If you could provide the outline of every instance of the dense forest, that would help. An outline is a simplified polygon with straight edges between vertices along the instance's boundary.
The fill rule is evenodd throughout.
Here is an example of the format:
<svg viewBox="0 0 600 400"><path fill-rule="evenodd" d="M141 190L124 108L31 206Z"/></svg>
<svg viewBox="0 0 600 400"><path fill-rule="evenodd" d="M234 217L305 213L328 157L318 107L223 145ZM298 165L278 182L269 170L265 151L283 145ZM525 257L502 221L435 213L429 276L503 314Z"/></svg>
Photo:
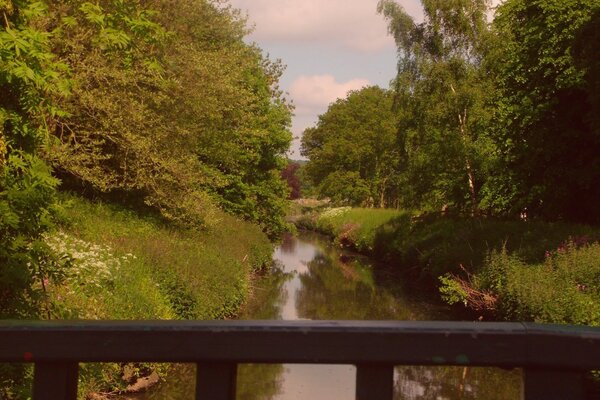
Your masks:
<svg viewBox="0 0 600 400"><path fill-rule="evenodd" d="M457 1L423 0L424 22L416 22L394 0L380 0L378 10L387 20L398 49L398 73L390 88L366 87L331 105L315 126L304 131L302 152L310 160L305 171L321 196L330 197L336 204L420 209L476 215L590 223L600 223L600 126L598 121L600 65L598 61L600 1L594 0L507 0L495 9L488 0Z"/></svg>

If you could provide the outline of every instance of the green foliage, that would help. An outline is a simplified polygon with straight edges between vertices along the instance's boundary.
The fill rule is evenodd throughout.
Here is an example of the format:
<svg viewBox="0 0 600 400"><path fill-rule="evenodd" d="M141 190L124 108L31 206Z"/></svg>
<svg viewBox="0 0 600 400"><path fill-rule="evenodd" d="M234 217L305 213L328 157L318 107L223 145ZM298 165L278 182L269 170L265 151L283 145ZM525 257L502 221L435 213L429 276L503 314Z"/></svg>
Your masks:
<svg viewBox="0 0 600 400"><path fill-rule="evenodd" d="M71 184L88 186L105 193L126 193L159 210L168 219L189 227L208 226L217 222L217 207L260 223L268 233L276 234L285 228L283 220L286 189L278 174L284 165L283 155L289 145L290 108L276 86L283 67L266 59L258 48L244 43L245 23L234 12L202 0L186 0L173 7L170 2L158 0L144 3L108 0L95 4L73 0L52 9L52 17L60 27L61 36L52 42L73 71L74 93L64 104L70 115L54 127L55 144L50 157Z"/></svg>
<svg viewBox="0 0 600 400"><path fill-rule="evenodd" d="M148 274L154 283L159 283L158 290L170 303L179 318L213 319L233 314L246 295L248 272L262 268L270 259L271 245L259 228L222 213L219 216L219 223L206 232L184 231L171 229L152 216L141 218L133 211L101 203L91 203L72 197L69 212L72 221L68 229L79 239L110 247L114 253L122 257L129 254L136 255L134 260L130 255L127 263L129 271ZM112 314L119 312L116 306L108 310ZM123 279L135 282L135 276ZM147 278L141 277L140 285ZM108 301L107 296L98 296Z"/></svg>
<svg viewBox="0 0 600 400"><path fill-rule="evenodd" d="M560 246L556 251L548 252L544 262L537 264L526 264L520 258L505 251L491 253L477 281L478 287L490 290L499 297L499 312L503 317L515 320L568 324L600 325L600 258L600 245L597 243L581 246L572 241L568 241Z"/></svg>
<svg viewBox="0 0 600 400"><path fill-rule="evenodd" d="M468 303L469 294L461 284L449 274L444 275L439 277L440 288L439 289L442 300L451 305L458 303L463 303L466 307Z"/></svg>
<svg viewBox="0 0 600 400"><path fill-rule="evenodd" d="M486 176L486 163L492 150L485 131L489 113L485 106L491 88L489 79L481 69L482 58L489 33L486 21L488 2L484 0L456 1L437 1L423 0L424 22L417 24L394 0L380 0L378 10L388 20L390 33L394 36L398 49L398 73L394 83L395 93L395 109L398 121L398 142L405 161L398 185L402 190L402 206L433 210L450 206L460 210L469 209L472 214L478 213L479 189Z"/></svg>
<svg viewBox="0 0 600 400"><path fill-rule="evenodd" d="M368 181L360 177L359 172L353 171L339 171L333 170L333 172L329 173L326 178L321 181L319 187L320 195L329 198L335 204L344 204L352 206L359 206L373 200L372 199Z"/></svg>
<svg viewBox="0 0 600 400"><path fill-rule="evenodd" d="M401 155L396 144L396 120L392 110L393 94L378 87L367 87L357 91L351 92L347 98L331 104L327 112L319 117L319 121L316 127L307 129L302 137L302 154L310 159L306 167L306 174L318 189L320 197L329 197L336 204L357 206L366 205L381 207L393 204L397 201L397 188L394 179L401 161Z"/></svg>
<svg viewBox="0 0 600 400"><path fill-rule="evenodd" d="M479 218L469 218L453 215L423 214L407 211L367 209L341 207L312 212L300 220L300 225L305 228L315 229L334 237L337 241L372 255L381 260L403 270L415 272L423 278L437 278L448 273L461 274L466 270L473 274L479 273L485 265L489 254L494 251L498 252L503 249L529 264L539 263L545 259L548 249L557 248L570 237L586 237L591 241L600 240L600 232L593 227L571 224L496 220Z"/></svg>
<svg viewBox="0 0 600 400"><path fill-rule="evenodd" d="M44 2L24 1L19 3L5 2L0 4L0 91L0 189L0 317L32 317L38 315L44 302L45 295L44 280L50 278L60 278L63 261L52 255L41 239L44 232L51 228L56 210L55 197L55 187L58 181L51 176L51 171L38 156L47 144L48 126L61 112L49 98L67 94L68 82L64 79L65 65L57 60L50 51L49 40L51 35L38 28L46 14L46 8Z"/></svg>
<svg viewBox="0 0 600 400"><path fill-rule="evenodd" d="M141 215L136 211L119 206L85 200L76 196L69 195L62 198L70 219L62 228L47 235L45 240L56 253L68 254L72 261L64 279L59 282L51 281L47 286L53 318L121 319L215 319L234 316L248 296L250 273L260 269L271 260L272 245L259 227L224 214L219 214L219 222L208 232L174 229L155 215ZM91 390L104 392L123 389L122 366L110 364L86 364L82 373L84 382L80 386L85 394ZM145 366L156 370L156 365Z"/></svg>
<svg viewBox="0 0 600 400"><path fill-rule="evenodd" d="M312 219L304 219L304 227L319 231L335 238L336 241L342 245L351 247L357 250L368 254L377 255L375 248L375 243L376 237L381 227L393 220L409 214L408 212L389 209L375 209L343 207L337 208L328 208L324 210L316 212Z"/></svg>
<svg viewBox="0 0 600 400"><path fill-rule="evenodd" d="M598 123L598 65L597 58L590 55L598 53L598 18L600 11L600 2L593 0L542 1L508 0L499 7L493 27L498 39L488 58L488 69L498 89L494 97L495 118L492 133L498 149L499 157L494 176L484 187L486 207L515 216L525 208L530 216L593 223L600 221L600 213L597 206L600 200L600 190L596 183L600 178L600 166L597 155L600 151L600 132Z"/></svg>

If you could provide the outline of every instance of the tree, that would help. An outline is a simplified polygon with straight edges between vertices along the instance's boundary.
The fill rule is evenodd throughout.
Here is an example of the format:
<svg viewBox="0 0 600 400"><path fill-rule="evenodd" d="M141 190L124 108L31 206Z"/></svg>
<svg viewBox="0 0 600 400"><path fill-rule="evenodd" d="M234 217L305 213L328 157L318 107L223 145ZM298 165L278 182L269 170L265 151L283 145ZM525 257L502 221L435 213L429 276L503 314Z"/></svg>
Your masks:
<svg viewBox="0 0 600 400"><path fill-rule="evenodd" d="M301 182L298 173L301 166L298 162L290 161L289 162L285 169L282 171L281 176L287 183L290 190L289 199L293 200L301 197Z"/></svg>
<svg viewBox="0 0 600 400"><path fill-rule="evenodd" d="M499 150L500 160L494 177L485 188L487 203L499 212L516 215L526 209L529 216L553 220L560 219L583 222L599 222L600 182L600 130L598 122L598 79L599 25L600 1L594 0L540 1L508 0L499 7L494 24L499 46L490 60L490 71L495 78L498 89L495 98L496 111L493 136Z"/></svg>
<svg viewBox="0 0 600 400"><path fill-rule="evenodd" d="M57 206L55 189L58 182L51 174L51 170L40 157L47 147L49 134L48 127L63 113L52 99L68 95L67 67L52 54L49 43L53 33L40 28L47 16L47 9L42 1L24 1L14 2L5 0L0 2L0 318L32 318L39 315L43 298L43 281L59 273L60 261L54 258L43 240L43 235L52 227Z"/></svg>
<svg viewBox="0 0 600 400"><path fill-rule="evenodd" d="M73 95L61 104L70 114L54 125L55 146L48 154L63 178L105 193L114 193L140 199L158 210L169 220L193 227L217 223L213 217L215 206L262 224L266 231L275 234L286 227L283 219L286 191L279 175L285 163L283 156L290 142L290 107L276 86L282 70L281 63L269 61L256 46L244 43L245 21L235 12L204 0L167 1L127 2L120 0L104 0L94 4L81 0L68 0L52 8L53 23L67 22L53 42L54 49L71 68L74 85Z"/></svg>
<svg viewBox="0 0 600 400"><path fill-rule="evenodd" d="M346 99L341 99L330 105L326 113L320 116L317 125L306 130L303 135L301 153L310 159L306 167L306 173L318 188L320 194L345 203L356 205L361 204L382 207L393 203L396 183L394 178L401 160L396 143L396 120L392 111L393 93L374 86L351 92Z"/></svg>
<svg viewBox="0 0 600 400"><path fill-rule="evenodd" d="M484 179L484 165L490 146L485 134L486 121L489 117L485 106L490 87L488 78L482 73L481 66L488 34L486 15L489 5L487 0L423 0L424 22L417 24L394 0L380 0L377 10L385 16L398 47L398 73L394 84L396 95L395 101L399 124L398 129L400 142L407 159L405 183L409 186L404 200L408 205L435 209L450 204L462 209L468 206L472 215L477 214L479 202L479 189Z"/></svg>

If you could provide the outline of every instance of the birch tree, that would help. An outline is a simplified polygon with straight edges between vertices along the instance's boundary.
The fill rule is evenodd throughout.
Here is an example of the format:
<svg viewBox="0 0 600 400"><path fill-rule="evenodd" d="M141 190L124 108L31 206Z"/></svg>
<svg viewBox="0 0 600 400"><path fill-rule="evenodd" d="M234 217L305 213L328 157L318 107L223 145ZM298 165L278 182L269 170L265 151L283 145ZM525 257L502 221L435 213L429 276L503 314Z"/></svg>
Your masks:
<svg viewBox="0 0 600 400"><path fill-rule="evenodd" d="M481 65L489 32L487 20L488 0L423 0L424 22L416 23L395 0L380 0L378 10L388 20L390 33L394 36L398 49L398 73L395 80L396 106L399 116L398 133L408 159L407 182L412 188L406 199L414 207L437 208L447 205L469 209L472 216L478 213L478 192L484 177L484 163L490 148L484 132L488 115L485 105L490 88L487 77L482 73Z"/></svg>

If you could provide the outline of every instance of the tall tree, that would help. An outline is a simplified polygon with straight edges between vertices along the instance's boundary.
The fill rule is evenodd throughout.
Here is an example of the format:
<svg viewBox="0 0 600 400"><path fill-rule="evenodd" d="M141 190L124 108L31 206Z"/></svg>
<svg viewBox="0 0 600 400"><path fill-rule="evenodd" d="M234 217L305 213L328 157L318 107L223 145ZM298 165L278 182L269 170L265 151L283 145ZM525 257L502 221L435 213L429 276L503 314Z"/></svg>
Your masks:
<svg viewBox="0 0 600 400"><path fill-rule="evenodd" d="M494 24L499 46L490 60L490 69L498 88L495 101L496 113L494 135L501 158L494 178L486 188L486 202L499 211L515 215L526 209L529 217L600 223L600 156L600 136L598 91L599 71L598 55L600 51L600 0L507 0L498 9Z"/></svg>
<svg viewBox="0 0 600 400"><path fill-rule="evenodd" d="M490 149L489 143L485 135L485 128L488 115L485 104L489 88L488 78L480 71L488 33L487 14L489 7L488 0L423 0L424 22L418 24L393 0L380 0L378 10L389 21L389 29L396 41L398 48L398 74L395 80L396 101L399 123L399 137L408 161L406 172L406 183L410 186L405 200L410 205L428 208L437 208L449 204L461 208L468 207L473 215L478 212L479 189L484 178L484 162Z"/></svg>
<svg viewBox="0 0 600 400"><path fill-rule="evenodd" d="M320 194L341 203L382 207L393 203L395 178L400 159L396 144L396 120L392 111L393 93L375 86L351 92L346 99L340 99L330 105L326 113L320 116L317 125L304 131L301 153L310 159L305 170L313 183L319 187Z"/></svg>
<svg viewBox="0 0 600 400"><path fill-rule="evenodd" d="M288 186L290 190L289 199L293 200L298 199L302 196L301 189L302 184L299 175L299 170L302 166L297 162L293 161L289 161L286 167L282 172L281 177L286 181Z"/></svg>

